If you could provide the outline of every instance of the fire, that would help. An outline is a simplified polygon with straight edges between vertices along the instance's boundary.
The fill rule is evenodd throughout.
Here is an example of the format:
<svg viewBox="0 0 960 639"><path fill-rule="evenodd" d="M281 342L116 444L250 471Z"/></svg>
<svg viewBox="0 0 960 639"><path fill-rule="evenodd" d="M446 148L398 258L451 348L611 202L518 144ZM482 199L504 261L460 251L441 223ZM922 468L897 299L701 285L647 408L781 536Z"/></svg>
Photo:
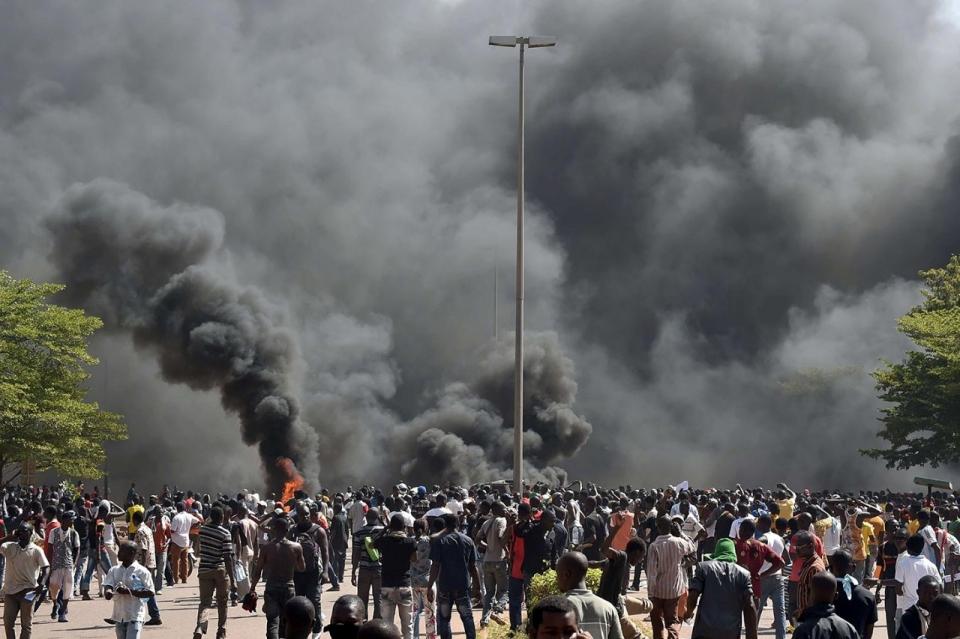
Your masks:
<svg viewBox="0 0 960 639"><path fill-rule="evenodd" d="M290 511L287 502L295 497L295 492L303 488L304 484L304 478L297 470L292 460L288 458L282 457L277 459L276 466L282 470L287 478L284 483L281 498L280 500L285 510Z"/></svg>

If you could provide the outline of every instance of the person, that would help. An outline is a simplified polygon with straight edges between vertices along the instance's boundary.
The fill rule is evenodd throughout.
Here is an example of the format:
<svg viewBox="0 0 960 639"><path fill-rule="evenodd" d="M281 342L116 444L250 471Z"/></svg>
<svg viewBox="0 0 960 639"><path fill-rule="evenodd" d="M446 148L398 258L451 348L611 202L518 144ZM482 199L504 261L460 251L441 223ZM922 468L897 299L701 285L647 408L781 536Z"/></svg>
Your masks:
<svg viewBox="0 0 960 639"><path fill-rule="evenodd" d="M287 601L295 596L294 575L297 570L303 571L305 567L302 548L299 544L288 539L289 521L285 516L275 516L271 521L272 541L261 546L259 556L255 565L250 587L251 591L255 591L265 568L268 568L265 588L263 610L267 619L266 634L268 639L278 639L286 634L282 612Z"/></svg>
<svg viewBox="0 0 960 639"><path fill-rule="evenodd" d="M529 526L518 529L515 534L524 537L524 551L523 568L525 587L529 587L530 579L535 575L540 574L554 568L564 546L564 542L559 533L563 526L556 526L556 516L550 508L541 512L540 520Z"/></svg>
<svg viewBox="0 0 960 639"><path fill-rule="evenodd" d="M761 583L764 578L780 572L784 565L782 557L769 546L754 537L756 532L756 521L752 519L745 519L740 525L738 532L738 538L735 543L738 564L748 570L751 574L752 588L757 608L759 608L759 596L761 592ZM763 515L769 521L769 515Z"/></svg>
<svg viewBox="0 0 960 639"><path fill-rule="evenodd" d="M528 639L585 639L590 636L581 632L577 623L576 608L570 600L562 596L555 595L545 597L538 602L529 613L526 629Z"/></svg>
<svg viewBox="0 0 960 639"><path fill-rule="evenodd" d="M526 582L523 569L525 558L525 535L528 528L532 525L530 520L531 510L529 504L521 502L517 506L516 512L507 511L508 526L511 530L512 536L509 559L510 565L510 575L508 585L508 604L510 629L515 632L520 629L522 618L522 612L521 607L525 597Z"/></svg>
<svg viewBox="0 0 960 639"><path fill-rule="evenodd" d="M161 594L165 579L165 571L167 567L167 559L170 546L171 531L170 524L170 518L165 514L161 505L157 504L151 509L147 524L152 534L155 554L154 585L156 596Z"/></svg>
<svg viewBox="0 0 960 639"><path fill-rule="evenodd" d="M734 541L726 537L718 539L714 551L707 560L700 562L696 567L690 584L685 619L689 620L696 614L692 635L692 639L739 639L742 627L746 629L746 639L757 639L757 616L750 572L737 563L737 553Z"/></svg>
<svg viewBox="0 0 960 639"><path fill-rule="evenodd" d="M401 639L401 634L398 628L393 624L382 620L376 619L368 621L361 625L358 631L357 639Z"/></svg>
<svg viewBox="0 0 960 639"><path fill-rule="evenodd" d="M379 536L384 529L379 523L379 511L372 507L365 513L366 525L354 530L352 550L352 572L351 581L352 585L358 588L358 595L363 601L369 618L369 608L371 589L373 598L373 618L381 618L381 610L382 566L379 553L373 545L375 538Z"/></svg>
<svg viewBox="0 0 960 639"><path fill-rule="evenodd" d="M436 610L435 591L428 590L431 565L430 557L431 545L431 540L427 530L427 521L422 517L415 520L414 527L414 534L416 538L416 556L411 564L410 573L413 596L413 617L412 622L414 639L419 639L419 619L423 614L426 639L436 639ZM443 527L441 522L439 529Z"/></svg>
<svg viewBox="0 0 960 639"><path fill-rule="evenodd" d="M696 551L696 546L689 540L681 536L674 535L670 532L674 525L669 517L661 515L656 522L658 536L648 549L647 559L648 594L653 606L651 617L654 639L664 639L664 629L670 639L679 639L680 620L678 614L678 607L680 598L686 590L686 576L682 566L683 558Z"/></svg>
<svg viewBox="0 0 960 639"><path fill-rule="evenodd" d="M259 537L257 524L250 516L249 509L243 501L240 501L237 506L237 512L236 519L242 531L244 542L239 550L238 557L248 575L252 574L254 563L258 554L259 548Z"/></svg>
<svg viewBox="0 0 960 639"><path fill-rule="evenodd" d="M110 618L113 622L117 639L139 639L144 621L145 600L154 594L153 587L153 577L147 569L136 561L137 547L132 541L123 541L118 548L119 565L113 566L104 579L105 598L113 601L113 610Z"/></svg>
<svg viewBox="0 0 960 639"><path fill-rule="evenodd" d="M589 566L588 558L580 552L572 551L564 554L557 562L557 585L575 607L580 629L589 633L593 639L623 639L619 612L612 604L587 589L585 580Z"/></svg>
<svg viewBox="0 0 960 639"><path fill-rule="evenodd" d="M61 518L61 526L51 532L49 541L51 550L50 562L51 566L48 584L49 597L53 604L50 619L57 618L58 622L68 622L68 606L73 594L74 578L74 562L80 551L80 536L74 528L74 511L66 511Z"/></svg>
<svg viewBox="0 0 960 639"><path fill-rule="evenodd" d="M628 508L629 502L627 498L623 496L618 503L618 510L611 514L609 526L615 533L610 546L616 550L625 551L626 545L632 534L634 523L634 513Z"/></svg>
<svg viewBox="0 0 960 639"><path fill-rule="evenodd" d="M825 567L823 562L819 555L815 552L814 535L806 531L801 530L793 536L793 545L797 557L795 561L800 562L799 576L797 583L795 608L792 616L798 620L807 608L813 605L813 580L814 576L824 571Z"/></svg>
<svg viewBox="0 0 960 639"><path fill-rule="evenodd" d="M924 541L924 547L923 554L929 561L939 568L943 565L943 554L935 532L931 523L930 512L927 510L922 510L917 513L918 530L916 534L920 535Z"/></svg>
<svg viewBox="0 0 960 639"><path fill-rule="evenodd" d="M187 511L185 502L181 501L176 504L177 513L171 521L171 537L170 542L171 560L174 582L186 583L188 575L189 564L190 532L197 519L191 512Z"/></svg>
<svg viewBox="0 0 960 639"><path fill-rule="evenodd" d="M760 617L767 600L771 601L773 609L774 626L776 639L785 639L787 626L786 613L785 591L783 577L783 569L771 571L760 579L760 592L753 592L757 600L757 617ZM768 514L763 514L758 517L756 522L758 539L786 562L789 558L782 536L772 529L772 516ZM767 563L763 563L760 572L767 573Z"/></svg>
<svg viewBox="0 0 960 639"><path fill-rule="evenodd" d="M432 589L437 584L437 627L441 639L451 639L452 631L450 623L453 605L457 608L467 639L476 639L476 630L471 608L470 593L470 577L482 584L477 564L478 557L474 543L469 537L457 531L458 517L450 512L442 516L444 531L432 541L430 558L432 563L428 589Z"/></svg>
<svg viewBox="0 0 960 639"><path fill-rule="evenodd" d="M132 510L130 524L136 526L134 533L130 535L137 548L137 561L153 574L156 569L156 557L153 533L144 522L144 510ZM147 626L163 625L155 593L148 598L147 605L149 619L143 624ZM157 587L154 581L154 590Z"/></svg>
<svg viewBox="0 0 960 639"><path fill-rule="evenodd" d="M778 507L778 517L788 521L794 516L794 512L796 501L796 493L789 488L785 483L778 483L777 486L780 490L776 494L776 503Z"/></svg>
<svg viewBox="0 0 960 639"><path fill-rule="evenodd" d="M217 639L223 639L226 635L227 609L228 596L227 569L232 566L233 544L230 532L223 526L224 510L218 506L211 509L209 523L201 527L199 534L200 561L197 571L199 586L199 600L197 618L193 639L199 639L206 634L208 626L207 615L215 594L218 614Z"/></svg>
<svg viewBox="0 0 960 639"><path fill-rule="evenodd" d="M409 572L412 560L416 559L417 541L405 534L406 522L402 514L396 511L389 520L389 530L374 541L374 547L380 552L381 562L381 608L382 618L390 624L394 623L395 613L399 614L400 623L403 639L412 639L413 629L412 616L413 594Z"/></svg>
<svg viewBox="0 0 960 639"><path fill-rule="evenodd" d="M495 501L491 507L491 515L479 528L477 536L484 548L482 567L482 573L486 595L483 600L483 606L480 623L481 628L487 627L492 614L500 615L508 606L508 570L507 555L510 533L506 517L506 510L503 502Z"/></svg>
<svg viewBox="0 0 960 639"><path fill-rule="evenodd" d="M896 635L896 639L918 639L926 634L929 622L930 612L930 607L935 599L941 594L941 585L939 579L932 575L926 575L920 578L917 588L917 601L913 606L903 611Z"/></svg>
<svg viewBox="0 0 960 639"><path fill-rule="evenodd" d="M920 579L928 575L939 579L940 574L938 568L924 556L925 544L924 538L917 533L906 540L906 552L900 555L896 560L894 580L897 586L896 615L898 623L905 611L917 603L918 597L917 591Z"/></svg>
<svg viewBox="0 0 960 639"><path fill-rule="evenodd" d="M622 587L631 567L639 567L643 562L647 549L646 543L640 537L634 537L628 542L625 551L619 551L609 546L615 531L610 531L606 540L602 543L600 548L605 560L600 563L603 569L597 595L615 607L622 618L629 614L636 614L626 610L627 604L636 599L634 596L625 597ZM644 599L641 604L646 614L653 606L648 604L648 600Z"/></svg>
<svg viewBox="0 0 960 639"><path fill-rule="evenodd" d="M333 505L334 515L330 521L329 536L333 567L339 581L343 582L347 552L349 545L350 529L346 514L343 509L343 503L338 500ZM331 590L338 590L339 586L329 588Z"/></svg>
<svg viewBox="0 0 960 639"><path fill-rule="evenodd" d="M301 502L296 509L298 519L293 531L294 539L301 547L304 558L305 570L295 572L294 576L295 594L306 598L314 603L315 609L313 632L314 636L319 636L323 626L323 615L321 611L321 571L329 559L327 550L328 546L326 534L322 527L311 520L309 507Z"/></svg>
<svg viewBox="0 0 960 639"><path fill-rule="evenodd" d="M834 604L836 614L853 625L861 639L871 639L875 625L878 619L876 599L873 594L858 581L853 574L856 569L855 561L852 554L846 550L840 549L829 558L829 569L838 581L838 586Z"/></svg>
<svg viewBox="0 0 960 639"><path fill-rule="evenodd" d="M588 496L582 502L582 512L585 516L582 520L584 532L581 547L582 552L586 555L589 561L602 561L601 546L608 535L607 527L603 518L597 510L596 497Z"/></svg>
<svg viewBox="0 0 960 639"><path fill-rule="evenodd" d="M943 594L934 599L930 607L930 619L926 634L926 639L952 639L960 635L960 599L953 595Z"/></svg>
<svg viewBox="0 0 960 639"><path fill-rule="evenodd" d="M364 603L357 595L342 595L335 601L331 611L330 624L323 629L329 633L332 639L357 639L358 634L366 613Z"/></svg>
<svg viewBox="0 0 960 639"><path fill-rule="evenodd" d="M882 571L879 585L884 588L885 616L887 639L895 639L899 616L896 603L897 599L898 584L895 578L897 560L900 554L905 552L908 535L906 528L896 527L886 539L881 548Z"/></svg>
<svg viewBox="0 0 960 639"><path fill-rule="evenodd" d="M859 639L858 634L854 626L836 614L833 604L836 596L837 586L837 581L831 573L822 571L814 575L811 580L811 595L810 604L803 611L799 617L799 622L793 634L793 639Z"/></svg>
<svg viewBox="0 0 960 639"><path fill-rule="evenodd" d="M4 559L5 568L2 588L4 605L3 621L7 639L13 639L18 614L20 618L20 639L30 639L35 598L40 595L50 564L42 549L33 543L34 527L29 521L22 521L12 532L0 540L0 554Z"/></svg>
<svg viewBox="0 0 960 639"><path fill-rule="evenodd" d="M862 511L855 511L849 516L849 533L853 551L852 555L855 565L853 576L860 584L870 575L866 572L871 546L876 547L877 539L874 527L866 521L869 513Z"/></svg>
<svg viewBox="0 0 960 639"><path fill-rule="evenodd" d="M316 612L315 606L311 600L302 596L295 596L286 602L283 611L283 616L286 632L285 639L307 639L311 634L314 625Z"/></svg>

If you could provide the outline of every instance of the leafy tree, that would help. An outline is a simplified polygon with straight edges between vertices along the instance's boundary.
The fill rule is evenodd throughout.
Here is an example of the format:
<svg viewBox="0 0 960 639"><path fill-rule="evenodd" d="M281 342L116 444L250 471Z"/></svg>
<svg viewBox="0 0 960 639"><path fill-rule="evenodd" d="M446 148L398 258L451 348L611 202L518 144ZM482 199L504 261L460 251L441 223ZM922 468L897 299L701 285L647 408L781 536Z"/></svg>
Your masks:
<svg viewBox="0 0 960 639"><path fill-rule="evenodd" d="M102 475L101 466L105 460L103 441L126 439L127 432L120 416L101 410L97 403L85 401L85 383L89 376L88 368L98 362L87 350L87 338L103 325L98 318L85 315L82 310L66 308L49 303L47 299L63 289L60 285L35 283L14 278L0 270L0 485L5 485L17 478L24 463L29 462L39 471L54 469L65 476L94 478Z"/></svg>
<svg viewBox="0 0 960 639"><path fill-rule="evenodd" d="M889 448L861 451L870 456L885 461L887 467L903 469L919 465L939 466L960 460L960 257L954 255L945 267L920 272L920 276L925 285L924 302L899 319L898 328L913 340L920 349L907 352L904 361L895 364L888 362L874 373L880 398L890 403L882 411L883 428L877 435L889 443Z"/></svg>

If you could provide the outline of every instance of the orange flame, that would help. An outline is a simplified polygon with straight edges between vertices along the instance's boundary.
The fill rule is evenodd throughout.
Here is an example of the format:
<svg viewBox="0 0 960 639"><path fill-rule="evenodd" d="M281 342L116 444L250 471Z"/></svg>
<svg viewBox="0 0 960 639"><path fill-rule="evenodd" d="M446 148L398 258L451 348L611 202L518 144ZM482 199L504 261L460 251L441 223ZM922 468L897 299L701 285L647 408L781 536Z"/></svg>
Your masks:
<svg viewBox="0 0 960 639"><path fill-rule="evenodd" d="M304 484L304 478L297 470L292 460L288 458L282 457L277 459L276 466L282 470L287 478L284 483L280 501L283 505L284 510L289 511L288 501L295 498L295 492L303 488Z"/></svg>

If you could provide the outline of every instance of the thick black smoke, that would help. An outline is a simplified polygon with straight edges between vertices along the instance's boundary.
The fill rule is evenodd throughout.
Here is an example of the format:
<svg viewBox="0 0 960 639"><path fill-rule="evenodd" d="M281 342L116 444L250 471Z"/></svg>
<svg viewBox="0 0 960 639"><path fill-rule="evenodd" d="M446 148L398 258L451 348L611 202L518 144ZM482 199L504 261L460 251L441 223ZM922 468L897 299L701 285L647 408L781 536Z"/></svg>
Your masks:
<svg viewBox="0 0 960 639"><path fill-rule="evenodd" d="M294 377L300 359L295 337L282 326L282 313L256 289L239 286L227 263L215 264L223 239L223 217L213 210L181 205L164 207L122 184L102 179L68 188L57 210L46 223L53 237L52 259L65 283L67 299L103 317L108 328L131 330L137 344L156 353L164 379L200 390L218 390L224 408L240 417L243 441L258 448L269 488L280 489L288 477L277 463L279 457L291 458L308 477L317 478L316 438L300 421ZM217 451L209 451L211 463L216 464Z"/></svg>

